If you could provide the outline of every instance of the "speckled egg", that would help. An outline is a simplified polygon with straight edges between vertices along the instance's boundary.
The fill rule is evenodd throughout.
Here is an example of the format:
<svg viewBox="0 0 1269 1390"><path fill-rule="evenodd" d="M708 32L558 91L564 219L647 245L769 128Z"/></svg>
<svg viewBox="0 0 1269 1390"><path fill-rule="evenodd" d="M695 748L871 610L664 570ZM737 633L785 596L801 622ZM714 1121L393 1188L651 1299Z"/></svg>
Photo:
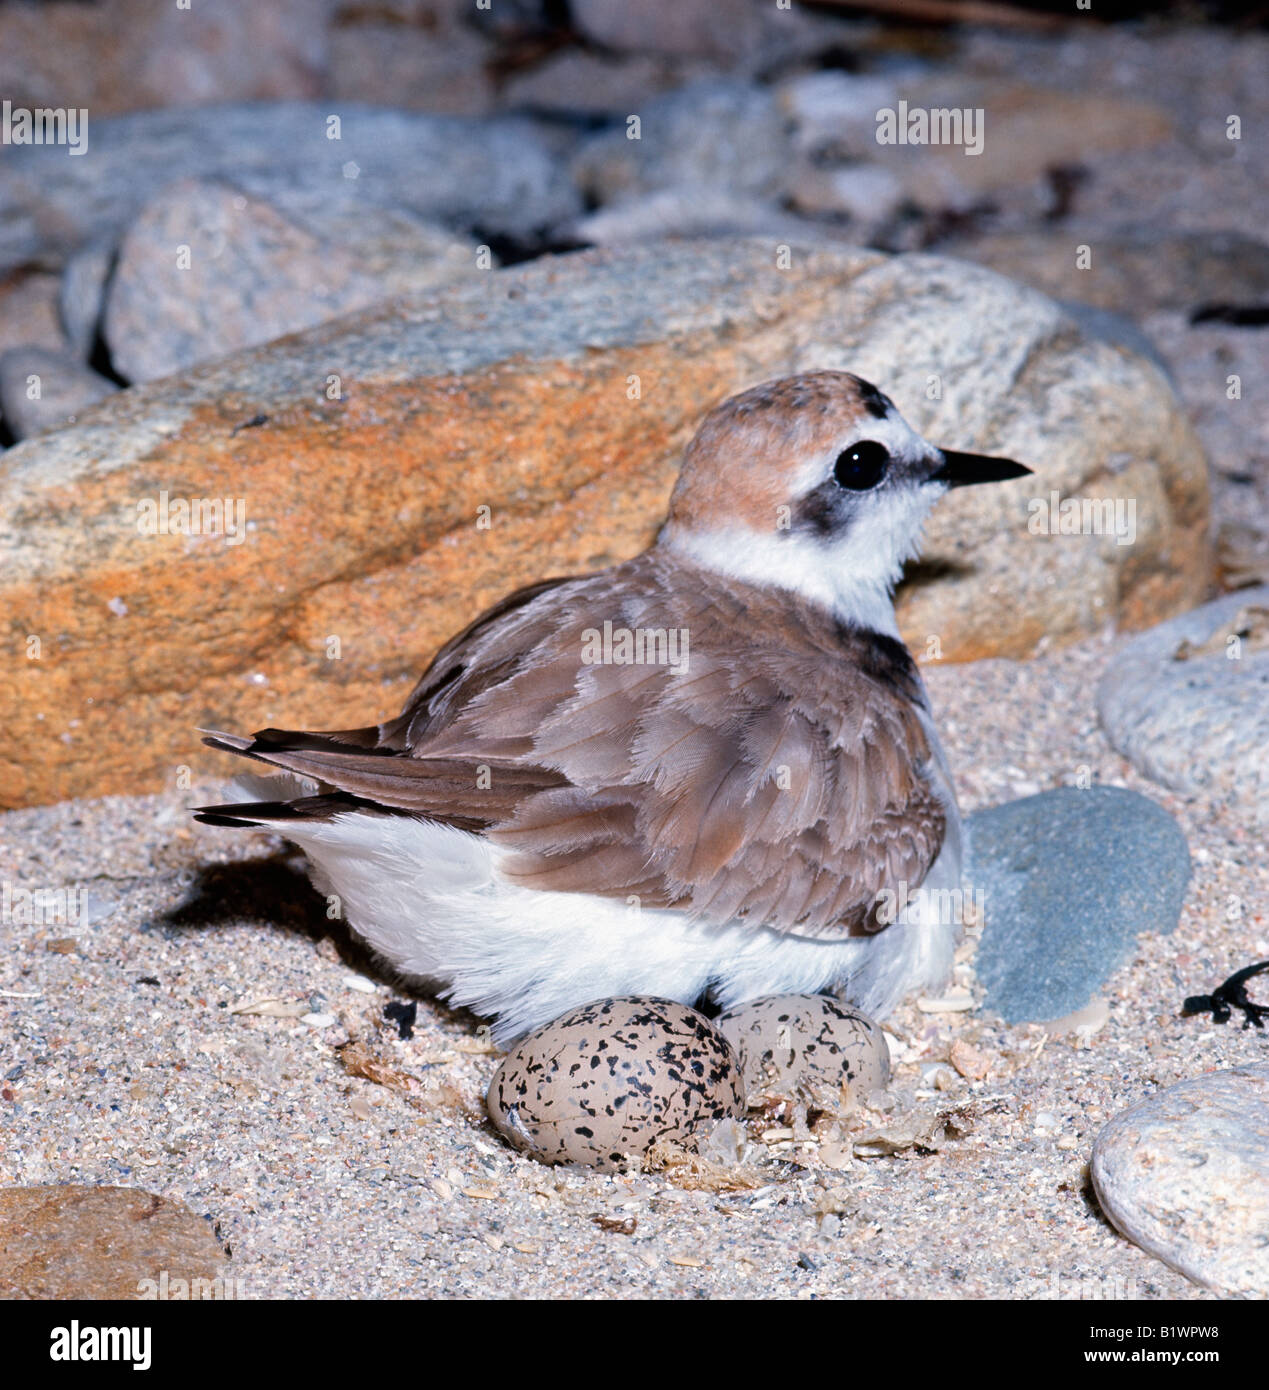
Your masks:
<svg viewBox="0 0 1269 1390"><path fill-rule="evenodd" d="M800 1100L818 1109L832 1111L850 1109L887 1084L890 1075L889 1054L880 1026L855 1008L827 996L788 994L755 999L724 1012L715 1024L738 1052L749 1104L755 1106L779 1099Z"/></svg>
<svg viewBox="0 0 1269 1390"><path fill-rule="evenodd" d="M620 1168L630 1156L643 1156L657 1140L683 1141L700 1126L716 1120L743 1115L745 1107L740 1067L730 1044L703 1015L679 1003L649 996L600 999L571 1011L522 1039L501 1063L490 1084L485 1103L493 1123L510 1143L546 1163L574 1162L605 1169Z"/></svg>

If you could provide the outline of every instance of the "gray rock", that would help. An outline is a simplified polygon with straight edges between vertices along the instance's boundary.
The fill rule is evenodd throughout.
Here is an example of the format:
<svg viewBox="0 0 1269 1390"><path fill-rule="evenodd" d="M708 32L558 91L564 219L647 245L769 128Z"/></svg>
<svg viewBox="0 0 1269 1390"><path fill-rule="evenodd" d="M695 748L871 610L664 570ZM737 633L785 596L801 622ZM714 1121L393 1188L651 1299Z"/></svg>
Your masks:
<svg viewBox="0 0 1269 1390"><path fill-rule="evenodd" d="M824 168L805 160L789 175L788 198L797 211L810 215L848 216L866 228L881 227L898 212L905 199L904 189L896 177L883 166L869 163Z"/></svg>
<svg viewBox="0 0 1269 1390"><path fill-rule="evenodd" d="M942 68L898 80L899 94L911 108L983 111L980 154L967 156L965 148L952 143L877 146L874 153L903 178L911 194L922 206L934 206L955 187L974 200L985 196L1020 209L1035 206L1027 191L1044 181L1049 168L1090 163L1095 151L1097 159L1160 145L1172 131L1174 121L1169 107L1105 91L1070 91L1058 85L1022 82L1012 75L983 76ZM1073 261L1073 248L1068 242L1065 258Z"/></svg>
<svg viewBox="0 0 1269 1390"><path fill-rule="evenodd" d="M569 233L578 240L598 245L610 245L669 237L742 236L766 235L776 242L792 243L823 236L823 230L763 199L732 194L719 187L673 187L620 199L570 224Z"/></svg>
<svg viewBox="0 0 1269 1390"><path fill-rule="evenodd" d="M85 360L90 356L101 321L107 282L115 260L115 247L112 243L92 242L81 248L68 261L62 275L59 297L59 306L62 324L72 350Z"/></svg>
<svg viewBox="0 0 1269 1390"><path fill-rule="evenodd" d="M1191 867L1185 836L1170 814L1146 797L1119 787L1055 789L976 813L969 818L970 859L965 879L984 899L985 925L974 968L986 992L985 1006L1011 1023L1049 1021L1085 1007L1110 975L1130 956L1137 934L1147 930L1169 935L1176 927Z"/></svg>
<svg viewBox="0 0 1269 1390"><path fill-rule="evenodd" d="M581 210L578 194L531 122L518 118L469 119L343 104L335 114L328 103L288 103L149 111L92 122L89 156L76 159L56 145L7 147L0 170L0 271L37 255L67 255L90 238L117 239L165 185L183 178L226 178L246 192L270 201L291 193L353 209L403 208L424 220L527 241ZM340 119L339 139L327 138L334 114Z"/></svg>
<svg viewBox="0 0 1269 1390"><path fill-rule="evenodd" d="M726 59L754 51L762 42L764 25L760 8L749 0L641 0L637 5L625 0L571 0L569 8L574 25L591 41L608 48L633 52L651 52L679 56L704 56Z"/></svg>
<svg viewBox="0 0 1269 1390"><path fill-rule="evenodd" d="M1062 309L1080 328L1086 336L1125 349L1153 362L1175 388L1176 380L1170 365L1151 338L1130 318L1117 312L1076 301L1059 300Z"/></svg>
<svg viewBox="0 0 1269 1390"><path fill-rule="evenodd" d="M1105 1215L1129 1238L1194 1281L1228 1297L1269 1298L1269 1065L1257 1064L1208 1074L1173 1085L1119 1114L1102 1129L1094 1143L1089 1171Z"/></svg>
<svg viewBox="0 0 1269 1390"><path fill-rule="evenodd" d="M140 216L123 240L106 305L104 331L115 369L131 382L149 380L316 324L391 297L444 284L464 274L478 274L474 243L463 241L401 209L374 207L357 210L292 189L279 198L289 214L224 182L187 180L168 188ZM188 265L178 262L177 247L188 247Z"/></svg>
<svg viewBox="0 0 1269 1390"><path fill-rule="evenodd" d="M91 113L90 126L112 113L162 107L315 98L325 93L329 22L339 0L220 0L213 4L156 4L151 0L97 0L92 4L17 4L0 6L0 91L17 106L82 106Z"/></svg>
<svg viewBox="0 0 1269 1390"><path fill-rule="evenodd" d="M705 64L679 62L653 57L629 57L620 59L577 48L566 48L551 55L538 65L509 74L500 95L505 108L585 116L620 117L640 111L650 98L706 74Z"/></svg>
<svg viewBox="0 0 1269 1390"><path fill-rule="evenodd" d="M23 439L71 421L79 411L118 390L114 383L84 365L73 353L34 346L11 349L0 357L0 413L15 439Z"/></svg>
<svg viewBox="0 0 1269 1390"><path fill-rule="evenodd" d="M1269 590L1268 586L1232 593L1138 635L1112 659L1098 687L1097 702L1101 722L1111 743L1145 774L1169 788L1189 792L1200 790L1228 798L1252 825L1269 827Z"/></svg>
<svg viewBox="0 0 1269 1390"><path fill-rule="evenodd" d="M372 18L365 22L337 24L330 33L331 94L341 106L344 101L390 102L394 107L465 116L485 115L495 107L496 91L490 70L495 53L492 45L472 27L436 15L432 26Z"/></svg>
<svg viewBox="0 0 1269 1390"><path fill-rule="evenodd" d="M58 311L59 280L57 276L40 272L33 272L8 281L0 280L0 353L17 347L38 346L60 352L66 345L66 336L62 328Z"/></svg>
<svg viewBox="0 0 1269 1390"><path fill-rule="evenodd" d="M995 233L949 243L951 252L1033 286L1060 300L1072 299L1140 319L1157 310L1190 310L1208 301L1252 305L1269 297L1269 245L1229 231L1174 232L1158 226L1116 230L1074 222L1055 230ZM1078 268L1073 248L1083 242L1093 247L1091 266L1087 270Z"/></svg>
<svg viewBox="0 0 1269 1390"><path fill-rule="evenodd" d="M717 187L731 196L773 196L780 190L790 153L783 115L772 92L748 83L706 80L643 103L630 113L640 118L640 139L629 139L626 122L585 140L572 162L572 174L580 187L600 203L674 187L697 191Z"/></svg>
<svg viewBox="0 0 1269 1390"><path fill-rule="evenodd" d="M857 20L800 5L780 7L774 0L596 0L572 0L568 7L572 23L594 46L620 56L650 54L670 60L704 62L732 73L760 76L798 61L813 62L828 49L857 45L861 31ZM507 9L508 0L500 0L494 9ZM489 12L478 12L477 20L488 20Z"/></svg>
<svg viewBox="0 0 1269 1390"><path fill-rule="evenodd" d="M792 122L792 137L799 152L821 159L844 156L852 158L878 158L879 150L876 140L878 110L895 106L900 96L895 80L886 76L860 75L834 69L791 76L776 87L777 100Z"/></svg>

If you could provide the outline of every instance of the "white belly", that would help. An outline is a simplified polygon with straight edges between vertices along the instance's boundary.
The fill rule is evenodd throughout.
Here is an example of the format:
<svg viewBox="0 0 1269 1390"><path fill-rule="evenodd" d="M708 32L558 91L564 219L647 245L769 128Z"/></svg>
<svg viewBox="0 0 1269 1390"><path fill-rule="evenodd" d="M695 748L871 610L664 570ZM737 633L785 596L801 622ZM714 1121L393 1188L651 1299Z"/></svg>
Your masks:
<svg viewBox="0 0 1269 1390"><path fill-rule="evenodd" d="M401 973L428 982L452 1003L497 1019L493 1035L503 1041L549 1021L573 1006L608 995L655 994L690 1004L708 992L723 1007L762 995L837 990L874 1017L883 1017L912 989L940 985L949 973L958 931L956 923L938 920L924 894L897 921L875 936L832 942L805 939L738 922L711 928L675 910L643 908L617 900L572 893L543 892L508 883L498 873L501 852L479 836L432 822L349 812L331 822L278 827L308 852L319 890L337 895L341 914L366 941ZM961 886L958 824L923 887L956 890Z"/></svg>

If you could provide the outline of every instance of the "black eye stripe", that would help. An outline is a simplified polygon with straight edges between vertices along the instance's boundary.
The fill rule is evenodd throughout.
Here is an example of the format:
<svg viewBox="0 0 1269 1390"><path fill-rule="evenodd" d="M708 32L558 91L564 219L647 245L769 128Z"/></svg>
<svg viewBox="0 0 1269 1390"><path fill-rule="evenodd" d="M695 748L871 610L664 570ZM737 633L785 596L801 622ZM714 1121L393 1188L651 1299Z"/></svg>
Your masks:
<svg viewBox="0 0 1269 1390"><path fill-rule="evenodd" d="M834 465L834 479L840 487L854 491L866 491L878 485L886 475L891 457L886 447L876 441L864 440L848 447L839 454Z"/></svg>

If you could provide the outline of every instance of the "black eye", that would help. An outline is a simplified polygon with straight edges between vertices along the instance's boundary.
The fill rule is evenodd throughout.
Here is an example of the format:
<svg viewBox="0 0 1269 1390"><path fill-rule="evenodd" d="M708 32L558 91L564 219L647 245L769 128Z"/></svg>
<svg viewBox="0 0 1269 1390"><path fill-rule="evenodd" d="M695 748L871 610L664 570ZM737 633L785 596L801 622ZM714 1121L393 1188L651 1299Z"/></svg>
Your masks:
<svg viewBox="0 0 1269 1390"><path fill-rule="evenodd" d="M837 457L834 468L834 479L841 487L857 491L868 490L878 485L885 476L890 460L890 454L884 446L874 441L861 441L842 451Z"/></svg>

